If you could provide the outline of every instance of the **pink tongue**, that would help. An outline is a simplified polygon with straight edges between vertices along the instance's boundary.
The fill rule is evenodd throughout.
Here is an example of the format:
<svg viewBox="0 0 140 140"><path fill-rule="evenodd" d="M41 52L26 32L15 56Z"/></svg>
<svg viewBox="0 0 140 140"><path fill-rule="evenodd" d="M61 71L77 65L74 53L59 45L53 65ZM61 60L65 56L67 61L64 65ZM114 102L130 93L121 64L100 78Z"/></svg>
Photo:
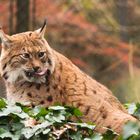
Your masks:
<svg viewBox="0 0 140 140"><path fill-rule="evenodd" d="M35 74L39 76L42 76L46 74L47 70L47 68L44 69L40 72L36 72Z"/></svg>

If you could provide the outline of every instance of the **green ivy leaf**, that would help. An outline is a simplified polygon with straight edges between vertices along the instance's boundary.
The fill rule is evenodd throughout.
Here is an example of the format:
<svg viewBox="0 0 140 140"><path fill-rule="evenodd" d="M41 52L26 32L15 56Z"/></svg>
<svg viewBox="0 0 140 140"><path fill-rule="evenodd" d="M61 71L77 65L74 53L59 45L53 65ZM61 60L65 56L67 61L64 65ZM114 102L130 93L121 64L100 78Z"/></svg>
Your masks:
<svg viewBox="0 0 140 140"><path fill-rule="evenodd" d="M51 106L47 109L52 110L65 110L66 108L62 106Z"/></svg>
<svg viewBox="0 0 140 140"><path fill-rule="evenodd" d="M44 130L43 133L43 134L47 134L52 130L48 128Z"/></svg>
<svg viewBox="0 0 140 140"><path fill-rule="evenodd" d="M52 114L49 114L45 116L45 119L49 120L51 122L55 122L60 123L65 120L65 116L62 114L54 114L56 115Z"/></svg>
<svg viewBox="0 0 140 140"><path fill-rule="evenodd" d="M137 108L136 104L134 103L130 104L127 104L128 112L130 114L134 114Z"/></svg>
<svg viewBox="0 0 140 140"><path fill-rule="evenodd" d="M74 114L72 114L78 117L80 117L84 114L77 108L74 108Z"/></svg>
<svg viewBox="0 0 140 140"><path fill-rule="evenodd" d="M73 115L77 117L81 117L83 114L79 109L74 107L66 106L67 111L71 113Z"/></svg>
<svg viewBox="0 0 140 140"><path fill-rule="evenodd" d="M123 139L125 140L134 135L138 135L139 133L140 126L136 123L132 122L129 122L124 126L123 131Z"/></svg>
<svg viewBox="0 0 140 140"><path fill-rule="evenodd" d="M95 125L90 125L86 123L69 123L69 124L77 126L80 126L82 128L87 128L93 130L95 130L93 129L97 126Z"/></svg>
<svg viewBox="0 0 140 140"><path fill-rule="evenodd" d="M19 140L20 136L21 135L14 135L10 132L9 131L2 128L0 128L0 138L4 139L5 138L11 138L13 140Z"/></svg>
<svg viewBox="0 0 140 140"><path fill-rule="evenodd" d="M34 135L36 135L42 133L43 133L44 130L46 130L46 128L53 124L53 123L46 121L42 123L34 126L35 127L29 128L30 127L22 129L22 133L25 137L25 138L29 139L30 138Z"/></svg>
<svg viewBox="0 0 140 140"><path fill-rule="evenodd" d="M5 108L7 104L6 103L4 99L0 98L0 109Z"/></svg>
<svg viewBox="0 0 140 140"><path fill-rule="evenodd" d="M116 136L118 136L118 134L112 130L110 129L109 128L105 134L103 134L103 136L104 140L111 140L115 139Z"/></svg>
<svg viewBox="0 0 140 140"><path fill-rule="evenodd" d="M102 140L103 138L104 137L100 135L102 134L98 134L97 133L93 134L91 137L85 138L83 139L85 140Z"/></svg>
<svg viewBox="0 0 140 140"><path fill-rule="evenodd" d="M37 117L37 118L45 116L47 113L48 115L49 110L48 112L44 107L38 106L36 106L36 107L29 111L28 113L30 116Z"/></svg>
<svg viewBox="0 0 140 140"><path fill-rule="evenodd" d="M76 131L78 132L74 132L70 134L70 138L73 140L82 140L82 135L80 131Z"/></svg>
<svg viewBox="0 0 140 140"><path fill-rule="evenodd" d="M10 114L14 114L23 119L26 118L30 117L27 115L29 114L24 113L21 108L21 107L13 105L8 105L7 108L3 108L0 112L0 117L7 116Z"/></svg>

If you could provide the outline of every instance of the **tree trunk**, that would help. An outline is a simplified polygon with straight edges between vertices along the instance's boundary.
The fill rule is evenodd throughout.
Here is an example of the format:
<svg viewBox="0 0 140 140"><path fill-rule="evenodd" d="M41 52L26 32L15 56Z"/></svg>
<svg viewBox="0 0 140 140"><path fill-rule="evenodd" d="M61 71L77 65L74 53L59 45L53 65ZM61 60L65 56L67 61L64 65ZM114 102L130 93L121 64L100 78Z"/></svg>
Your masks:
<svg viewBox="0 0 140 140"><path fill-rule="evenodd" d="M13 34L13 22L14 16L13 11L14 13L14 8L13 3L14 5L14 0L10 0L9 3L9 14L10 12L9 19L9 33L12 34Z"/></svg>
<svg viewBox="0 0 140 140"><path fill-rule="evenodd" d="M17 0L16 3L17 7L17 11L16 20L17 18L16 32L23 32L29 30L29 9L30 1L28 0Z"/></svg>
<svg viewBox="0 0 140 140"><path fill-rule="evenodd" d="M114 1L116 4L116 12L118 21L120 25L120 35L122 40L126 42L129 42L131 35L131 31L130 33L131 27L132 24L133 26L133 21L135 13L135 4L136 4L135 0L131 1L133 0L114 0Z"/></svg>
<svg viewBox="0 0 140 140"><path fill-rule="evenodd" d="M32 21L33 31L35 29L36 25L36 0L33 0L32 5Z"/></svg>

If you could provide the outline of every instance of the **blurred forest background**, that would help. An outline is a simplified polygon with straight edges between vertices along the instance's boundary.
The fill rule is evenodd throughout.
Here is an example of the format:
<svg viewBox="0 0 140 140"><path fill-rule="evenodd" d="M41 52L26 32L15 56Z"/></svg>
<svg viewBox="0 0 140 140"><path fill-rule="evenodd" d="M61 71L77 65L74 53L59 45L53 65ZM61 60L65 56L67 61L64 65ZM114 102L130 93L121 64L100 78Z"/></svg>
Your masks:
<svg viewBox="0 0 140 140"><path fill-rule="evenodd" d="M44 19L47 18L48 24L46 35L46 38L50 46L62 53L69 58L81 69L112 90L115 95L123 102L134 102L140 101L140 55L140 0L0 0L0 25L2 25L6 33L12 34L29 30L33 30L38 28L42 26ZM3 85L1 81L1 96L3 96Z"/></svg>

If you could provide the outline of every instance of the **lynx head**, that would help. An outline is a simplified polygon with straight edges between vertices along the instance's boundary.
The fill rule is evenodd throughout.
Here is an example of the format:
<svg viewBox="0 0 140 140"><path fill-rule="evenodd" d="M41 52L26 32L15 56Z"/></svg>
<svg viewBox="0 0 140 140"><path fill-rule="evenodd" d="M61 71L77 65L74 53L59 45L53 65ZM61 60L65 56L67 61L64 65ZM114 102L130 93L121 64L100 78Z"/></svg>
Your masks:
<svg viewBox="0 0 140 140"><path fill-rule="evenodd" d="M19 80L37 83L45 83L48 77L53 73L55 65L55 62L52 51L44 37L45 29L46 31L46 22L45 22L42 28L38 29L39 30L25 32L17 34L10 36L4 33L2 29L0 29L0 35L2 42L2 47L0 59L0 70L1 74L6 81L12 83L13 83Z"/></svg>

